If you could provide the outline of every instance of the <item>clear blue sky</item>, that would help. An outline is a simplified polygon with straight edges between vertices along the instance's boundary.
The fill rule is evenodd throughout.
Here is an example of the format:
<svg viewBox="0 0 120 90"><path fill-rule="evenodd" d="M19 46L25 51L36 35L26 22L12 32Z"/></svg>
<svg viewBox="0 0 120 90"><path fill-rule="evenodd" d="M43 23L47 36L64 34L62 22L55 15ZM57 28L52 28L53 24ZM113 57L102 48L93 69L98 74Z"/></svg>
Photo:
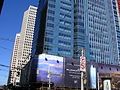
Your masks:
<svg viewBox="0 0 120 90"><path fill-rule="evenodd" d="M14 43L15 42L12 42L8 40L3 40L3 38L5 39L9 39L14 41L16 33L19 33L21 29L22 20L24 11L27 10L28 6L29 8L29 5L39 6L38 5L39 0L4 0L4 2L2 12L0 16L0 64L9 65L10 65L11 55L12 57L12 51ZM8 76L9 68L1 67L0 65L0 85L6 84L8 79Z"/></svg>

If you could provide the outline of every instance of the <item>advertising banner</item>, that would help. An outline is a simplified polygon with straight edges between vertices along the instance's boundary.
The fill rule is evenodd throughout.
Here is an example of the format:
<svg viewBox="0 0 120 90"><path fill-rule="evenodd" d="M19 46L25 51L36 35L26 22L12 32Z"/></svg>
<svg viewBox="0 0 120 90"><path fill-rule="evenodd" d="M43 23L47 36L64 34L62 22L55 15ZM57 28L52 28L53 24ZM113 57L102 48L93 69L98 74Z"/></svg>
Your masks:
<svg viewBox="0 0 120 90"><path fill-rule="evenodd" d="M58 86L62 85L64 80L63 75L63 57L54 56L52 55L43 54L39 55L38 59L37 74L37 82L41 82L39 81L45 82L49 82L48 75L49 75L51 83L54 83L54 85L60 85Z"/></svg>
<svg viewBox="0 0 120 90"><path fill-rule="evenodd" d="M80 71L85 72L86 72L86 58L83 56L81 56L80 59Z"/></svg>
<svg viewBox="0 0 120 90"><path fill-rule="evenodd" d="M65 85L66 87L75 88L80 88L80 68L79 61L68 58L66 58L65 61Z"/></svg>
<svg viewBox="0 0 120 90"><path fill-rule="evenodd" d="M97 76L96 72L97 74L96 70L96 66L95 68L92 64L90 67L90 83L91 89L96 89L97 85L96 83L97 81Z"/></svg>

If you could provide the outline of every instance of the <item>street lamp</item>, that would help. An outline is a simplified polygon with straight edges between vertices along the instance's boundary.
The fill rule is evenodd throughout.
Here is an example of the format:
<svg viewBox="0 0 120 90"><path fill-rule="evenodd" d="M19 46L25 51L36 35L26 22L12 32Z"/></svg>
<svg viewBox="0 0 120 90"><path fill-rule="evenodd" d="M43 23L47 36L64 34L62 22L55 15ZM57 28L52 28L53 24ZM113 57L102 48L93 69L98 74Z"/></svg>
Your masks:
<svg viewBox="0 0 120 90"><path fill-rule="evenodd" d="M48 69L47 73L48 71L47 79L48 77L48 81L49 87L48 85L48 90L51 90L51 84L50 86L51 82L51 75L55 75L59 76L57 75L61 76L61 74L55 74L50 71L52 69L50 69L52 65L53 67L53 65L48 63ZM46 59L45 57L45 61L48 61L47 57ZM58 59L56 62L59 63Z"/></svg>
<svg viewBox="0 0 120 90"><path fill-rule="evenodd" d="M49 85L48 90L50 90L51 86L50 88L51 80L51 76L50 67L50 63L48 66L48 74L47 78L49 79Z"/></svg>

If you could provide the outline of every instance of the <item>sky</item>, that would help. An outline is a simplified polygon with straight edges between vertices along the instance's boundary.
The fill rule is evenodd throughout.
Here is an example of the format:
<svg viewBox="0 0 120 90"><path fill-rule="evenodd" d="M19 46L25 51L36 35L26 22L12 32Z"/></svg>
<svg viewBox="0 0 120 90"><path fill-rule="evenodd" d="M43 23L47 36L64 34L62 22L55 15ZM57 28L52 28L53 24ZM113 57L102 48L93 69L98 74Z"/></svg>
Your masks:
<svg viewBox="0 0 120 90"><path fill-rule="evenodd" d="M1 64L5 65L10 66L10 64L12 53L14 42L16 34L17 32L18 34L21 30L22 20L24 12L24 11L28 9L29 5L39 6L38 5L39 0L4 0L4 2L2 10L0 17L0 64ZM0 66L0 85L7 84L8 76L9 72L9 68Z"/></svg>

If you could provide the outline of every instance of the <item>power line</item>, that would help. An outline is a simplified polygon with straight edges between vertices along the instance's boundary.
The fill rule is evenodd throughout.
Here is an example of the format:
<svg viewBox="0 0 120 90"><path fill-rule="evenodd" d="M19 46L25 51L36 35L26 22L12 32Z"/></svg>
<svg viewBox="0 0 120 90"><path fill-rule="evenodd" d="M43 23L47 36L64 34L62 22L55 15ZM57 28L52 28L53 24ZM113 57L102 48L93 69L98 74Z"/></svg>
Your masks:
<svg viewBox="0 0 120 90"><path fill-rule="evenodd" d="M11 49L9 48L3 47L5 46L0 46L0 48L11 51Z"/></svg>
<svg viewBox="0 0 120 90"><path fill-rule="evenodd" d="M0 69L0 71L8 72L9 70L4 69Z"/></svg>
<svg viewBox="0 0 120 90"><path fill-rule="evenodd" d="M0 37L0 40L12 42L14 42L14 40L7 38Z"/></svg>
<svg viewBox="0 0 120 90"><path fill-rule="evenodd" d="M1 74L0 73L0 77L4 77L4 78L8 77L8 76ZM3 79L2 81L4 81Z"/></svg>
<svg viewBox="0 0 120 90"><path fill-rule="evenodd" d="M2 64L0 64L0 66L4 67L9 68L10 66Z"/></svg>

